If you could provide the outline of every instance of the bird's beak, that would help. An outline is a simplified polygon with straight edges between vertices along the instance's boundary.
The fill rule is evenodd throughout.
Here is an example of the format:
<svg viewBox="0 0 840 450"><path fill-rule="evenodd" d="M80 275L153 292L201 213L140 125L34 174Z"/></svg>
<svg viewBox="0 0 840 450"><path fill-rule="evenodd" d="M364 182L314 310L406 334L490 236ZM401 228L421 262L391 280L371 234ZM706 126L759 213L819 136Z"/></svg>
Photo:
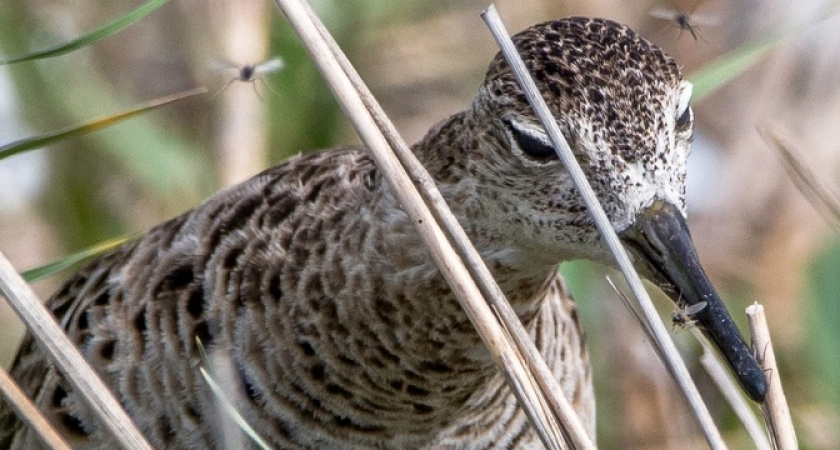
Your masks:
<svg viewBox="0 0 840 450"><path fill-rule="evenodd" d="M686 308L706 301L706 306L690 316L719 349L744 390L751 398L759 402L764 400L767 389L766 379L761 369L700 264L682 213L675 205L658 200L638 215L634 223L620 234L623 241L636 252L641 269L673 300Z"/></svg>

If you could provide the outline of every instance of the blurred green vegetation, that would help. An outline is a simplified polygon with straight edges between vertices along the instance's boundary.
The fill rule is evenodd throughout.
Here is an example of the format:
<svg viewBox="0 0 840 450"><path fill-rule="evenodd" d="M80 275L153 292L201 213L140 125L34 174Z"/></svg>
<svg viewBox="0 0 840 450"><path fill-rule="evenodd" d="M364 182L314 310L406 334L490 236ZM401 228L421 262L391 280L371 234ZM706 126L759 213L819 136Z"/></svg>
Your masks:
<svg viewBox="0 0 840 450"><path fill-rule="evenodd" d="M33 60L49 58L66 54L78 50L82 49L93 44L97 41L104 38L120 32L126 27L136 22L163 5L168 0L152 0L140 7L97 29L69 41L49 47L43 50L31 51L21 56L0 60L0 65L24 62Z"/></svg>
<svg viewBox="0 0 840 450"><path fill-rule="evenodd" d="M840 340L840 240L836 236L825 245L823 251L815 258L809 271L807 293L807 336L809 344L806 358L798 358L808 367L813 367L813 371L807 373L808 381L806 385L810 386L811 394L831 401L836 407L840 408L840 351L837 344ZM791 367L791 373L795 373L795 368Z"/></svg>

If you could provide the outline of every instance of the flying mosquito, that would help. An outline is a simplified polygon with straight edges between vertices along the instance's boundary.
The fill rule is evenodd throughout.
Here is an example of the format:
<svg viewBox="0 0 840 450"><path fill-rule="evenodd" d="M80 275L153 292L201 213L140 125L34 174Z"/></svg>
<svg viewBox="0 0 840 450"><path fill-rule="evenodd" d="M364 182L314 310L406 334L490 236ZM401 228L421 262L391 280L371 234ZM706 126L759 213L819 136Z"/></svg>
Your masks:
<svg viewBox="0 0 840 450"><path fill-rule="evenodd" d="M255 83L263 78L284 68L285 64L284 60L278 57L260 63L254 64L237 65L229 62L217 62L214 72L220 73L227 80L226 84L222 87L216 95L222 94L233 82Z"/></svg>
<svg viewBox="0 0 840 450"><path fill-rule="evenodd" d="M688 329L694 326L697 322L691 317L706 308L708 303L704 301L699 302L699 303L675 310L672 313L672 323L676 329L676 327L683 329Z"/></svg>
<svg viewBox="0 0 840 450"><path fill-rule="evenodd" d="M692 13L688 14L683 12L678 9L673 9L657 6L648 13L653 17L674 22L679 27L680 31L688 31L694 40L704 40L698 26L701 25L708 26L717 24L717 21L711 17L699 16Z"/></svg>

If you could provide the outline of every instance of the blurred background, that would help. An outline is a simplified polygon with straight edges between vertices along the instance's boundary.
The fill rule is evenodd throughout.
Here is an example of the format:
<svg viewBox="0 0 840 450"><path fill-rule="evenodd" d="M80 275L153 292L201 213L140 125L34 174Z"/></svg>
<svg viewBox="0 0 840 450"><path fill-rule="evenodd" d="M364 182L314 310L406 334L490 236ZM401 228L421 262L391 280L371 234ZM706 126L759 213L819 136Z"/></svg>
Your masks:
<svg viewBox="0 0 840 450"><path fill-rule="evenodd" d="M0 161L0 248L20 271L42 265L112 237L139 232L192 207L223 186L238 182L296 153L359 142L285 20L269 1L174 0L123 32L72 54L37 62L0 66L0 145L123 110L143 101L206 84L210 94L182 101L109 129ZM688 78L722 56L768 36L781 36L770 52L742 74L695 105L696 129L688 183L689 223L703 263L744 331L743 309L755 300L765 305L782 377L803 449L840 449L840 244L838 233L795 187L776 152L758 133L759 126L785 130L816 178L840 193L840 20L836 19L837 1L673 0L570 1L500 0L496 3L511 33L546 20L572 15L600 16L626 23L676 57ZM497 47L479 16L488 1L354 0L311 2L409 142L419 139L430 126L469 104ZM598 402L598 443L603 448L705 448L705 444L681 397L634 321L603 279L610 271L589 263L567 263L562 267L581 308L593 359ZM7 0L0 4L0 58L21 55L83 34L142 4L135 0L68 2ZM690 334L675 329L675 337L731 448L751 448L750 441L697 362L698 346ZM18 344L23 326L4 304L0 305L0 363L7 366ZM280 71L258 70L251 81L240 81L242 67L281 57L285 64ZM661 8L690 16L697 39L673 21L650 15ZM36 283L36 290L46 298L63 278L58 276ZM667 322L674 304L660 299L660 311Z"/></svg>

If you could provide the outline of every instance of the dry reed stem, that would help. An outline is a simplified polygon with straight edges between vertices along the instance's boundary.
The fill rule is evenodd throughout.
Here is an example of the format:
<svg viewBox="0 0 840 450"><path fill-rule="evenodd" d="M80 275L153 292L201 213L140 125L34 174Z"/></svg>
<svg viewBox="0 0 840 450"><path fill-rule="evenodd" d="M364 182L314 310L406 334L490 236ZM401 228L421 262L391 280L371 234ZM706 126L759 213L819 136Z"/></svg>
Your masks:
<svg viewBox="0 0 840 450"><path fill-rule="evenodd" d="M532 388L536 383L519 357L515 347L485 301L463 262L448 241L446 236L399 161L361 98L317 28L302 2L293 0L274 0L290 22L326 81L343 110L366 145L404 210L413 220L439 268L499 367L503 370L521 406L531 421L546 447L551 449L568 447L589 449L595 447L584 434L576 443L574 436L553 432L554 428L550 425L553 412L545 408L545 400Z"/></svg>
<svg viewBox="0 0 840 450"><path fill-rule="evenodd" d="M17 314L42 346L79 395L84 398L94 415L99 417L117 442L124 448L132 450L151 449L149 444L96 373L87 363L37 296L18 274L4 255L0 251L0 288Z"/></svg>
<svg viewBox="0 0 840 450"><path fill-rule="evenodd" d="M747 307L746 311L752 336L752 344L759 364L764 371L768 386L767 396L762 408L766 424L775 448L781 450L795 450L799 448L789 409L782 386L768 327L766 321L763 306L757 303Z"/></svg>
<svg viewBox="0 0 840 450"><path fill-rule="evenodd" d="M803 153L795 144L783 126L778 124L764 126L759 129L761 135L777 152L781 158L785 169L797 188L819 213L838 230L840 230L840 200L835 193L824 184L812 171L802 157Z"/></svg>
<svg viewBox="0 0 840 450"><path fill-rule="evenodd" d="M538 383L541 393L556 416L569 432L578 436L571 440L582 441L586 438L586 432L559 384L522 325L519 319L456 218L446 204L433 179L410 149L355 69L309 6L304 2L304 7L324 40L348 77L394 152L409 175L458 254L462 259L485 299L489 303L506 332L514 343L520 358L525 361L525 366Z"/></svg>
<svg viewBox="0 0 840 450"><path fill-rule="evenodd" d="M73 450L69 446L52 426L37 407L21 389L3 368L0 368L0 390L5 398L14 409L20 418L24 419L25 423L29 424L40 437L43 443L53 450Z"/></svg>
<svg viewBox="0 0 840 450"><path fill-rule="evenodd" d="M239 81L225 79L225 87L220 98L219 117L215 142L218 162L219 180L223 186L229 186L246 180L266 166L268 147L265 106L257 92L258 84L263 80ZM260 0L240 0L221 3L215 19L225 26L217 27L224 49L225 58L228 62L245 65L255 64L264 60L268 51L268 22L265 17L268 10L267 4ZM250 86L230 86L230 84L246 84Z"/></svg>
<svg viewBox="0 0 840 450"><path fill-rule="evenodd" d="M546 131L558 155L571 175L601 234L616 259L618 265L625 277L631 290L640 306L644 321L659 355L687 401L694 416L700 425L705 437L711 448L725 450L726 446L679 353L658 316L650 298L617 235L562 134L554 118L515 48L494 7L491 5L482 15L498 43L506 60L513 71L528 100Z"/></svg>
<svg viewBox="0 0 840 450"><path fill-rule="evenodd" d="M263 101L257 93L258 83L265 80L238 81L225 79L226 87L220 98L219 119L217 126L217 135L215 140L221 186L229 186L245 180L266 167L267 155L267 143L266 114ZM226 60L238 64L257 64L266 58L268 46L268 21L266 20L267 4L260 0L239 0L234 2L224 2L219 5L221 10L215 19L227 26L217 28L223 43ZM231 83L236 84L248 84L251 86L226 86Z"/></svg>
<svg viewBox="0 0 840 450"><path fill-rule="evenodd" d="M539 390L540 386L534 377L529 365L518 348L514 346L514 356L518 359L510 364L518 364L522 363L528 376L524 381L529 383L524 385L520 384L523 380L519 380L509 377L508 380L515 389L521 391L527 390L531 396L541 402L539 407L547 411L551 411L545 394ZM543 424L539 422L531 424L535 427L546 427L548 429L538 430L538 434L550 436L563 436L565 442L570 442L570 439L563 429L557 415L546 414L545 418L547 422ZM506 338L512 341L513 337L503 321L500 324ZM499 312L494 305L490 305L493 310L498 316Z"/></svg>
<svg viewBox="0 0 840 450"><path fill-rule="evenodd" d="M643 331L649 340L653 340L652 334L643 318L633 305L629 298L622 290L620 290L610 276L606 276L605 278L607 282L618 296L627 309L640 325ZM659 350L655 348L655 350Z"/></svg>
<svg viewBox="0 0 840 450"><path fill-rule="evenodd" d="M718 355L712 348L707 338L694 326L690 326L691 333L700 343L704 350L704 354L700 358L701 363L742 423L753 441L758 450L770 450L771 447L765 432L741 391L735 383L730 372L726 370ZM639 313L624 292L620 290L608 275L605 279L619 297L631 314L639 323L648 338L652 341L652 334Z"/></svg>
<svg viewBox="0 0 840 450"><path fill-rule="evenodd" d="M703 354L700 358L700 362L742 423L758 450L768 450L772 449L765 430L761 425L754 411L740 389L736 384L729 371L725 369L723 364L706 337L696 328L691 328L692 334L700 343L703 348Z"/></svg>

